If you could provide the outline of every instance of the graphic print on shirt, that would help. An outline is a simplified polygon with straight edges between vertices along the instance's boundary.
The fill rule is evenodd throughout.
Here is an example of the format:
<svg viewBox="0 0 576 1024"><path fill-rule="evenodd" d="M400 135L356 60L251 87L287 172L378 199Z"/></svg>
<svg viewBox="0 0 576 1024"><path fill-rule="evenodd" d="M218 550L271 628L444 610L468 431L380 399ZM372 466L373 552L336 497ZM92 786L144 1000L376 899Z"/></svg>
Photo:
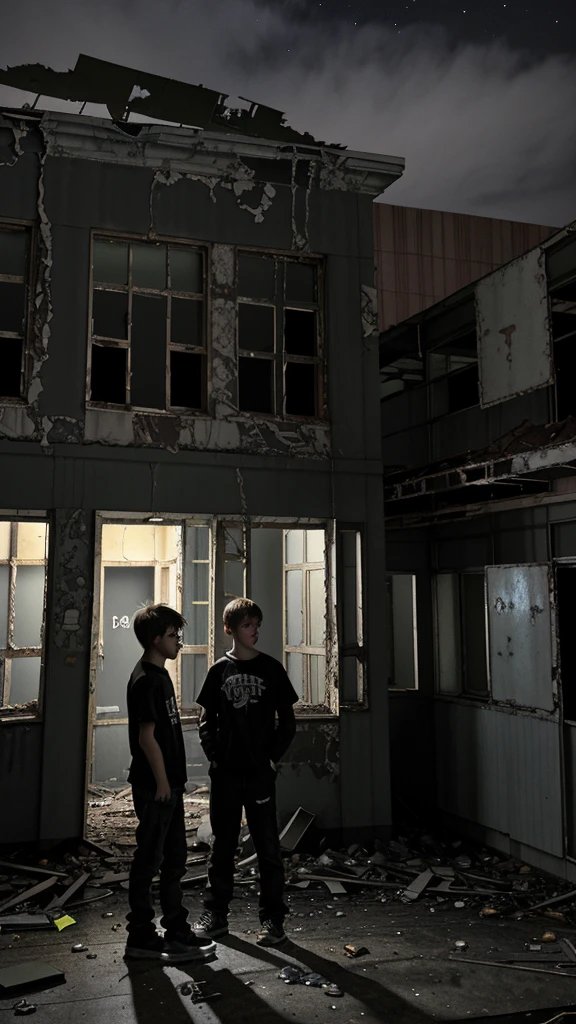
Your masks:
<svg viewBox="0 0 576 1024"><path fill-rule="evenodd" d="M222 688L228 700L232 703L234 708L238 709L243 707L250 703L258 703L259 700L266 688L263 681L260 677L244 673L231 675L223 684Z"/></svg>
<svg viewBox="0 0 576 1024"><path fill-rule="evenodd" d="M175 697L173 695L170 699L165 702L167 711L170 721L171 725L176 726L179 721L179 717L178 710Z"/></svg>

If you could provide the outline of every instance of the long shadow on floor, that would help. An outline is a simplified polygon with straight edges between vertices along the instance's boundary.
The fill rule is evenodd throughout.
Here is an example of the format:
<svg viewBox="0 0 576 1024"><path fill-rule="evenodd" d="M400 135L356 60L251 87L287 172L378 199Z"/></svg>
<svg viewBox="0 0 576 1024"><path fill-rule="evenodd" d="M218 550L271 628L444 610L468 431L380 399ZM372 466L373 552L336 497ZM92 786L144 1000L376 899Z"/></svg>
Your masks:
<svg viewBox="0 0 576 1024"><path fill-rule="evenodd" d="M387 1024L420 1024L430 1022L432 1018L410 1004L375 980L352 972L344 966L323 957L290 941L277 950L261 947L243 940L236 936L230 935L219 941L228 946L280 969L286 965L287 961L283 954L296 960L310 971L320 974L330 982L336 984L346 994L363 1003L375 1018Z"/></svg>
<svg viewBox="0 0 576 1024"><path fill-rule="evenodd" d="M132 991L134 1014L138 1024L156 1024L160 1021L168 1021L172 1024L190 1024L191 1017L187 1009L183 1006L179 995L171 979L164 973L163 966L152 962L142 963L128 962L127 967Z"/></svg>

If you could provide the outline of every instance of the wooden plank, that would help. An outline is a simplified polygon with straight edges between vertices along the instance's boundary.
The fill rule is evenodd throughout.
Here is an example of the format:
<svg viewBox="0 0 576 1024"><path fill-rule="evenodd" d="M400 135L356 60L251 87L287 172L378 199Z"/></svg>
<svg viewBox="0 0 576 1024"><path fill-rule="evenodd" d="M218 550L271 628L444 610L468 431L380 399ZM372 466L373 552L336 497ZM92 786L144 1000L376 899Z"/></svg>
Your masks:
<svg viewBox="0 0 576 1024"><path fill-rule="evenodd" d="M90 873L84 872L67 888L63 894L54 896L44 909L45 911L54 910L52 909L63 907L67 901L81 889L91 877Z"/></svg>
<svg viewBox="0 0 576 1024"><path fill-rule="evenodd" d="M434 877L434 873L429 869L424 870L426 871L420 873L409 885L403 892L403 897L413 901L419 898L430 882Z"/></svg>
<svg viewBox="0 0 576 1024"><path fill-rule="evenodd" d="M542 973L550 975L564 976L574 978L574 972L571 970L552 970L544 968L529 967L517 964L505 963L494 961L475 959L455 955L448 958L452 963L458 962L465 962L484 966L488 966L537 973Z"/></svg>
<svg viewBox="0 0 576 1024"><path fill-rule="evenodd" d="M17 873L36 875L43 875L51 877L56 877L68 878L69 872L61 872L36 866L25 865L16 863L9 860L0 859L0 867L7 868Z"/></svg>
<svg viewBox="0 0 576 1024"><path fill-rule="evenodd" d="M0 904L0 913L12 907L28 901L57 884L58 880L58 876L54 876L44 880L33 887L20 893L16 896Z"/></svg>

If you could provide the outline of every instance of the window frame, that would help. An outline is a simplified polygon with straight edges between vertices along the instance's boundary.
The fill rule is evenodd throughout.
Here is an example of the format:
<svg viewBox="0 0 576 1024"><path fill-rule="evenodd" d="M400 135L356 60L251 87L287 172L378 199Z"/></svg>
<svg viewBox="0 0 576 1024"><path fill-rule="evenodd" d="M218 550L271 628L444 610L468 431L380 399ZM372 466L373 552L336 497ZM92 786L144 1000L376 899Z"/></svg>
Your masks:
<svg viewBox="0 0 576 1024"><path fill-rule="evenodd" d="M418 613L418 575L413 572L407 571L405 572L386 572L386 620L388 632L388 648L391 655L389 661L388 686L389 692L396 692L411 693L418 692L420 688L419 673ZM412 607L412 651L414 666L414 685L410 686L399 685L395 681L394 609L393 590L393 579L398 576L407 577L412 580L412 591L411 595Z"/></svg>
<svg viewBox="0 0 576 1024"><path fill-rule="evenodd" d="M302 526L282 528L283 557L282 562L282 583L283 611L282 628L283 662L287 670L288 654L300 654L302 658L302 687L303 693L298 703L300 707L321 705L328 708L329 632L329 564L328 560L329 544L327 526L306 524ZM288 644L288 612L287 583L289 571L301 571L302 575L301 587L302 593L302 633L303 641L299 646ZM323 645L313 645L310 641L311 628L310 593L310 575L312 571L324 571L324 618L325 628ZM323 657L325 662L324 675L324 701L315 704L311 699L311 684L310 661L311 656ZM304 534L303 542L303 553L306 557L304 561L298 563L286 562L287 534L293 530L301 530ZM307 543L307 530L314 530L324 532L324 559L320 562L307 561L307 552L304 548Z"/></svg>
<svg viewBox="0 0 576 1024"><path fill-rule="evenodd" d="M26 232L28 236L28 250L27 265L23 279L18 275L0 275L0 281L6 281L10 283L23 283L25 290L24 311L25 311L23 335L12 332L0 331L0 339L21 339L22 345L20 380L20 396L0 396L0 406L13 405L21 406L27 404L27 397L26 393L31 371L31 340L33 329L33 297L36 279L37 249L36 222L25 220L18 220L4 217L0 219L0 231L7 230L11 231Z"/></svg>
<svg viewBox="0 0 576 1024"><path fill-rule="evenodd" d="M87 408L151 413L155 415L170 414L202 415L208 411L208 383L211 365L210 324L210 296L209 281L211 250L210 244L202 241L165 236L155 236L153 240L144 235L121 233L93 228L90 237L87 365L85 402ZM146 296L162 296L166 298L166 326L165 347L166 383L164 408L134 405L131 401L132 298L134 294ZM202 259L202 293L182 292L167 286L163 290L132 285L132 248L134 244L143 244L176 248L198 252ZM127 350L126 367L125 403L117 403L91 399L92 351L94 346ZM200 355L202 361L201 404L198 408L172 405L170 389L171 378L170 367L170 356L172 351L187 352ZM95 291L112 292L127 295L127 339L116 339L94 334L93 299ZM202 322L203 346L196 346L172 342L170 335L172 297L195 301L202 300ZM128 246L128 280L126 285L94 281L94 245L96 241L124 243Z"/></svg>
<svg viewBox="0 0 576 1024"><path fill-rule="evenodd" d="M327 421L325 341L325 318L324 314L325 298L325 262L323 257L313 254L297 255L278 250L265 250L239 246L236 250L235 284L236 306L236 348L238 372L238 406L240 414L297 422L323 423ZM240 409L240 363L241 359L258 359L273 362L272 385L272 412L255 412ZM240 348L239 325L239 313L241 305L263 306L274 310L274 346L271 352L252 351ZM312 365L316 367L315 393L316 397L316 414L309 416L286 412L286 368L292 364ZM316 319L316 338L317 352L314 357L288 353L285 347L284 314L287 309L314 312ZM274 260L274 299L246 297L241 295L239 289L239 271L240 259L243 255L255 258ZM286 267L289 263L309 265L316 269L316 303L290 302L286 299Z"/></svg>
<svg viewBox="0 0 576 1024"><path fill-rule="evenodd" d="M46 637L48 612L47 601L49 578L51 532L49 518L44 513L33 513L28 515L1 513L0 522L11 524L10 539L10 554L8 559L0 559L0 565L9 565L7 637L6 646L0 649L0 722L4 724L26 720L36 721L41 720L43 713L46 649ZM20 647L14 644L15 606L17 575L19 566L40 566L44 567L43 609L39 646L27 647ZM40 657L40 668L37 703L35 711L22 705L22 710L18 710L9 703L11 680L11 670L13 661L29 657ZM18 530L14 528L27 523L43 523L46 528L45 552L43 559L20 559L17 554Z"/></svg>
<svg viewBox="0 0 576 1024"><path fill-rule="evenodd" d="M492 702L492 696L489 651L489 635L486 569L447 570L435 573L433 579L434 641L434 659L435 695L447 699L461 698L478 702ZM464 619L465 609L465 600L462 576L482 576L484 599L484 650L486 673L486 690L481 692L466 689L466 645ZM440 633L438 579L447 576L456 577L457 583L458 615L459 630L456 639L456 645L458 664L458 690L453 692L441 689L440 668Z"/></svg>

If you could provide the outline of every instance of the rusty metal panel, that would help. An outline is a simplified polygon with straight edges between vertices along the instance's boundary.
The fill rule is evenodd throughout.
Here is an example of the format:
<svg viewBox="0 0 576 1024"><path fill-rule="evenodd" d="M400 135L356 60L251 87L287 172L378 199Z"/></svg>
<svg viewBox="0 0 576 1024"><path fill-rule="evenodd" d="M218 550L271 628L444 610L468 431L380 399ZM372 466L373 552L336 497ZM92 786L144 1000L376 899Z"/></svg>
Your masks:
<svg viewBox="0 0 576 1024"><path fill-rule="evenodd" d="M489 656L492 695L495 700L509 701L521 706L546 710L554 710L553 675L553 657L551 619L549 566L545 564L486 567L489 635Z"/></svg>
<svg viewBox="0 0 576 1024"><path fill-rule="evenodd" d="M478 282L475 292L481 406L485 408L513 397L551 384L554 380L551 333L544 252L537 248Z"/></svg>

